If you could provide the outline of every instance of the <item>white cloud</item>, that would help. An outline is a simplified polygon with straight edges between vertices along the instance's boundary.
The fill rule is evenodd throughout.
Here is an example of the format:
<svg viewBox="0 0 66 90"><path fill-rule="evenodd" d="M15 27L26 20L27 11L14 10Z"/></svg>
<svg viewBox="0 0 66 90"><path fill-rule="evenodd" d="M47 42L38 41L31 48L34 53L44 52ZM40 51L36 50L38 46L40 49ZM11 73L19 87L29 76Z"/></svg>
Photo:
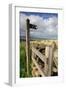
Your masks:
<svg viewBox="0 0 66 90"><path fill-rule="evenodd" d="M58 33L58 18L53 16L53 17L50 17L50 18L43 18L39 16L36 16L36 15L30 15L30 16L27 16L27 15L23 14L22 13L20 14L20 30L21 30L21 33L26 31L26 20L28 18L30 19L30 23L32 23L32 24L36 24L38 28L37 30L32 30L30 31L31 36L37 36L37 37L47 37L48 36L48 37L52 37L53 36L54 37L54 36L57 36L57 33ZM53 36L53 35L55 35Z"/></svg>

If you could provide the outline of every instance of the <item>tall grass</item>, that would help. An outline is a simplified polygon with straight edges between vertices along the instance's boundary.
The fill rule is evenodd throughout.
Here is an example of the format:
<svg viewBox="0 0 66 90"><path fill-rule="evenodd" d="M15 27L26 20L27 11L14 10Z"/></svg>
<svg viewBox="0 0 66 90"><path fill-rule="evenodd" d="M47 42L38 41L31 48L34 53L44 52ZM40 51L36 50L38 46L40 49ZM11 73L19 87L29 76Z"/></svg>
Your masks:
<svg viewBox="0 0 66 90"><path fill-rule="evenodd" d="M24 41L20 41L20 78L25 77L27 77L27 72L26 61L26 42ZM33 60L30 60L29 66L30 64L29 72L29 76L28 77L32 77L32 75L31 70L32 72L31 65L31 61Z"/></svg>
<svg viewBox="0 0 66 90"><path fill-rule="evenodd" d="M20 77L26 77L26 52L25 48L26 44L25 46L25 41L21 41L20 44Z"/></svg>

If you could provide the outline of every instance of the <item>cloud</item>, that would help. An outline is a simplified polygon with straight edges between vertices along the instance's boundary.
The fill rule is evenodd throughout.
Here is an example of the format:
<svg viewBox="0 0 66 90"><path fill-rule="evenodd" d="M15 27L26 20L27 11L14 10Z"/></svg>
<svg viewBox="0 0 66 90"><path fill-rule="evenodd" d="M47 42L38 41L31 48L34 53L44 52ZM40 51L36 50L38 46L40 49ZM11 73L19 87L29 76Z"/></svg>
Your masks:
<svg viewBox="0 0 66 90"><path fill-rule="evenodd" d="M30 19L30 23L33 24L37 25L38 29L36 30L32 30L34 29L30 30L30 36L33 37L44 38L48 38L52 37L53 38L57 38L58 30L58 18L55 16L47 18L42 17L38 15L31 15L27 16L26 14L22 14L21 12L20 17L20 35L25 35L26 29L26 19L29 18Z"/></svg>

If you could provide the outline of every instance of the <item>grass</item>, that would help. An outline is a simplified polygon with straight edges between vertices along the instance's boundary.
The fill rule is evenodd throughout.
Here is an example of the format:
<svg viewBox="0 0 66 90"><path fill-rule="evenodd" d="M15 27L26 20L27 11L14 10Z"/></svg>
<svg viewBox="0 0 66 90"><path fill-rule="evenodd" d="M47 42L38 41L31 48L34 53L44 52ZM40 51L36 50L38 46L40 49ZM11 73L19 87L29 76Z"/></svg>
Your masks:
<svg viewBox="0 0 66 90"><path fill-rule="evenodd" d="M26 68L27 68L26 65L26 42L24 41L20 41L20 78L25 77L27 77L27 73ZM31 71L32 71L30 67L29 74L28 78L29 77L32 77ZM31 66L31 61L30 59L30 64L29 65Z"/></svg>
<svg viewBox="0 0 66 90"><path fill-rule="evenodd" d="M28 77L32 77L32 72L31 74L32 70L31 65L32 62L31 57L29 63L30 67L29 72L29 76L27 76L27 72L26 61L26 42L24 41L20 41L20 78ZM54 44L55 48L58 48L57 40L39 40L41 41L33 40L35 41L30 41L30 46L32 47L33 46L44 45L45 44L50 45ZM56 43L53 43L54 42ZM31 56L31 55L30 54L30 56Z"/></svg>
<svg viewBox="0 0 66 90"><path fill-rule="evenodd" d="M21 41L20 44L20 77L26 77L26 54L25 45L25 41Z"/></svg>

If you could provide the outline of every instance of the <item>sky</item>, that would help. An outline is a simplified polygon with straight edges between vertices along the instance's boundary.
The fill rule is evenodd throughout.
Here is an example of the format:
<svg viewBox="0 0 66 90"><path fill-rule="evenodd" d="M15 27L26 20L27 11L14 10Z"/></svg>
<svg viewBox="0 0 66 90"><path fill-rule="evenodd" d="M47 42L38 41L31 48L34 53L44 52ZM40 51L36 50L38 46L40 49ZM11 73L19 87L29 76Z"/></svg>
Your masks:
<svg viewBox="0 0 66 90"><path fill-rule="evenodd" d="M36 30L34 29L30 29L30 37L34 38L47 39L57 39L58 37L58 14L56 13L45 13L31 12L20 12L19 20L20 28L20 36L23 36L21 37L26 36L26 20L27 18L30 19L30 23L33 24L37 25L37 29Z"/></svg>

